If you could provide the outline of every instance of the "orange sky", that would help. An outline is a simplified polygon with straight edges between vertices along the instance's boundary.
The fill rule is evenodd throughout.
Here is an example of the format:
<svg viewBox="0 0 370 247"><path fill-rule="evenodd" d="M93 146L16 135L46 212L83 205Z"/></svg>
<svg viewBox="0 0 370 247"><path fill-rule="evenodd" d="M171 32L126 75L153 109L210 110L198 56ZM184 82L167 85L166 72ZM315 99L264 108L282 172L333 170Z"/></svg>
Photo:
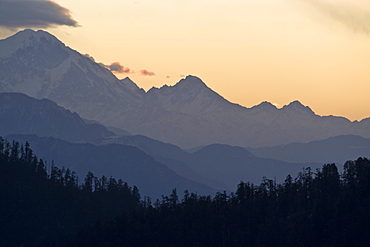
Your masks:
<svg viewBox="0 0 370 247"><path fill-rule="evenodd" d="M70 10L73 18L79 23L80 27L68 27L62 26L46 29L72 48L84 54L88 53L97 61L108 65L117 62L137 72L117 75L121 78L129 76L141 87L147 90L152 86L173 85L185 75L191 74L198 76L211 88L229 100L248 107L267 101L283 106L294 100L298 100L309 106L319 115L331 115L344 116L352 120L370 117L370 82L370 5L368 0L230 0L142 0L124 1L120 0L98 1L55 0L58 4ZM0 38L5 38L17 30L0 31ZM138 72L145 69L156 74L153 76L144 76Z"/></svg>

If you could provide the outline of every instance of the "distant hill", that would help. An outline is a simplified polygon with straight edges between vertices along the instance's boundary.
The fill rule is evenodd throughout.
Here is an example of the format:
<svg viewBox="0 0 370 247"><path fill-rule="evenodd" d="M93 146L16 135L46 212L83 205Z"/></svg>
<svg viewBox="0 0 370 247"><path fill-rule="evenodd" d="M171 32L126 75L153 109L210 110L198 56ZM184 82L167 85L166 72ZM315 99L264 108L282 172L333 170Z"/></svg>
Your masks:
<svg viewBox="0 0 370 247"><path fill-rule="evenodd" d="M151 156L156 160L164 164L172 170L178 174L188 179L202 183L214 188L223 190L227 189L227 186L219 181L208 178L207 175L202 175L197 172L186 163L191 162L191 154L183 150L179 147L172 144L166 143L156 140L150 138L145 136L139 135L133 135L131 136L116 136L105 139L102 143L105 144L121 144L125 145L134 146L138 148Z"/></svg>
<svg viewBox="0 0 370 247"><path fill-rule="evenodd" d="M193 153L186 152L178 147L171 144L165 143L142 136L137 135L135 136L113 137L105 140L103 143L119 143L127 145L135 146L142 150L186 178L211 186L218 189L234 190L236 185L241 181L252 182L256 184L260 184L263 178L274 179L279 182L283 182L288 174L295 176L301 171L303 167L310 167L314 170L322 165L322 164L312 162L302 163L286 162L274 159L262 158L255 156L244 148L220 144L214 144L204 147Z"/></svg>
<svg viewBox="0 0 370 247"><path fill-rule="evenodd" d="M251 182L259 185L264 177L275 180L278 182L283 182L288 174L295 176L305 168L309 167L315 169L321 166L321 164L313 163L305 163L303 164L291 163L278 160L258 157L252 154L244 148L220 144L212 144L201 149L192 154L191 160L189 163L190 167L199 173L203 175L207 174L208 177L225 183L230 189L235 189L235 185L241 181L247 182Z"/></svg>
<svg viewBox="0 0 370 247"><path fill-rule="evenodd" d="M306 143L293 143L285 145L275 146L270 147L252 148L248 149L257 156L282 160L289 162L316 162L324 164L334 163L343 164L349 160L353 160L359 157L368 157L370 154L370 139L354 135L343 135L339 136L333 137L327 139L314 141Z"/></svg>
<svg viewBox="0 0 370 247"><path fill-rule="evenodd" d="M59 167L65 167L77 172L80 179L84 179L84 177L90 170L95 176L100 177L104 175L109 178L111 176L117 179L121 178L130 184L138 187L142 196L150 196L154 199L170 193L175 187L181 193L186 190L207 195L216 193L214 189L199 183L191 181L180 176L142 151L135 147L115 144L110 144L99 146L86 143L73 143L50 137L38 137L35 135L10 135L6 137L9 141L14 140L24 143L28 141L35 154L39 157L47 161L49 170L52 160Z"/></svg>
<svg viewBox="0 0 370 247"><path fill-rule="evenodd" d="M0 93L0 135L17 134L35 134L39 136L50 136L73 142L97 142L102 138L114 135L114 133L108 130L104 126L97 124L87 124L77 113L73 113L59 106L55 103L47 99L38 100L21 93Z"/></svg>

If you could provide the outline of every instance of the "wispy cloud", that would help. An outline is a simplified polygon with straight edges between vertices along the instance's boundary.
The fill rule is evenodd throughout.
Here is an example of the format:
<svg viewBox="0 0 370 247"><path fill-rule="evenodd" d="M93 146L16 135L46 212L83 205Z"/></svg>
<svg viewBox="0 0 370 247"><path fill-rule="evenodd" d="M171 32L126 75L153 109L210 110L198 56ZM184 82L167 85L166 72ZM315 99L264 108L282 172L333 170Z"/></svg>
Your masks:
<svg viewBox="0 0 370 247"><path fill-rule="evenodd" d="M79 26L77 22L73 19L71 15L70 10L50 0L0 0L0 26L10 29L27 28L46 28L52 26L59 26L63 25L75 27Z"/></svg>
<svg viewBox="0 0 370 247"><path fill-rule="evenodd" d="M351 30L355 32L360 32L370 34L370 9L366 8L366 6L362 6L361 1L357 1L353 0L351 2L347 1L340 1L318 0L302 0L310 4L320 11L334 20L342 24Z"/></svg>
<svg viewBox="0 0 370 247"><path fill-rule="evenodd" d="M101 66L106 68L115 74L138 74L144 76L154 76L155 74L155 73L146 69L135 70L130 68L123 65L119 62L114 62L109 65L103 64L104 63L99 63ZM89 54L85 54L84 56L89 58L94 61L96 60L91 56Z"/></svg>
<svg viewBox="0 0 370 247"><path fill-rule="evenodd" d="M153 76L156 74L153 72L149 71L145 69L141 69L143 70L140 70L140 74L144 76Z"/></svg>
<svg viewBox="0 0 370 247"><path fill-rule="evenodd" d="M177 76L173 75L167 75L165 78L167 79L174 78L178 79L176 78L184 78L187 76L185 75L181 75L183 74L179 75L175 75Z"/></svg>
<svg viewBox="0 0 370 247"><path fill-rule="evenodd" d="M133 73L133 71L129 68L122 65L118 62L114 62L109 65L104 65L106 68L115 73L120 74L126 74Z"/></svg>

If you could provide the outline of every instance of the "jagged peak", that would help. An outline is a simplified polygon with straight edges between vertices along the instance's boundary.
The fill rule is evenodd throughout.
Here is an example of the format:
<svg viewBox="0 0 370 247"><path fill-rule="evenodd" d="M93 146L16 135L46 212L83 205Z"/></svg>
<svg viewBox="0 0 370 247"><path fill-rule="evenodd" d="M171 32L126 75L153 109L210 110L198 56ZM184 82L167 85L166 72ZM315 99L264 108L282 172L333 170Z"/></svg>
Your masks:
<svg viewBox="0 0 370 247"><path fill-rule="evenodd" d="M122 82L129 83L134 83L134 82L130 77L126 77L123 79L121 79Z"/></svg>
<svg viewBox="0 0 370 247"><path fill-rule="evenodd" d="M294 100L296 101L293 101L287 105L283 106L282 110L296 110L303 111L314 114L314 113L311 109L310 107L304 105L300 102L298 100Z"/></svg>
<svg viewBox="0 0 370 247"><path fill-rule="evenodd" d="M120 80L120 82L121 82L125 85L130 89L134 91L139 91L143 93L145 93L145 91L141 88L139 88L139 87L131 78L127 77L125 78Z"/></svg>
<svg viewBox="0 0 370 247"><path fill-rule="evenodd" d="M206 89L210 90L212 89L208 88L206 84L198 77L190 75L189 75L182 79L174 85L173 86L169 86L165 84L159 88L157 87L153 87L149 89L147 93L151 93L160 91L161 92L169 92L166 90L171 90L175 89L182 90L184 89L198 91L201 89Z"/></svg>

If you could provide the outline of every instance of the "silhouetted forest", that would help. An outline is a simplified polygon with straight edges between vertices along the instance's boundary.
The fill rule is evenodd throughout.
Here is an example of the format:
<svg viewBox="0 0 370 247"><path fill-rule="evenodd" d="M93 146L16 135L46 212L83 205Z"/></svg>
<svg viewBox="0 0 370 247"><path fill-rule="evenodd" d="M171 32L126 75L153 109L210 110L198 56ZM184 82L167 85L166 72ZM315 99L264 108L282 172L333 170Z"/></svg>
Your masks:
<svg viewBox="0 0 370 247"><path fill-rule="evenodd" d="M28 143L23 146L16 142L10 143L0 138L0 246L57 246L76 234L81 227L93 224L98 221L104 222L117 216L126 211L130 212L140 207L140 196L137 187L132 188L121 180L103 177L99 179L89 172L84 180L80 185L75 172L65 168L60 169L53 165L47 174L45 162L35 156Z"/></svg>
<svg viewBox="0 0 370 247"><path fill-rule="evenodd" d="M326 164L319 170L313 172L310 168L304 169L295 179L289 175L283 183L279 184L266 178L260 185L240 182L235 193L217 193L214 197L199 195L185 191L181 199L174 188L172 194L152 203L149 198L140 199L137 187L131 188L121 180L102 178L98 179L89 172L81 185L73 172L52 166L51 172L46 173L44 162L36 158L27 144L23 147L16 142L11 144L1 139L0 145L1 221L0 243L4 246L198 246L370 246L370 160L363 158L346 162L341 175L335 164Z"/></svg>

